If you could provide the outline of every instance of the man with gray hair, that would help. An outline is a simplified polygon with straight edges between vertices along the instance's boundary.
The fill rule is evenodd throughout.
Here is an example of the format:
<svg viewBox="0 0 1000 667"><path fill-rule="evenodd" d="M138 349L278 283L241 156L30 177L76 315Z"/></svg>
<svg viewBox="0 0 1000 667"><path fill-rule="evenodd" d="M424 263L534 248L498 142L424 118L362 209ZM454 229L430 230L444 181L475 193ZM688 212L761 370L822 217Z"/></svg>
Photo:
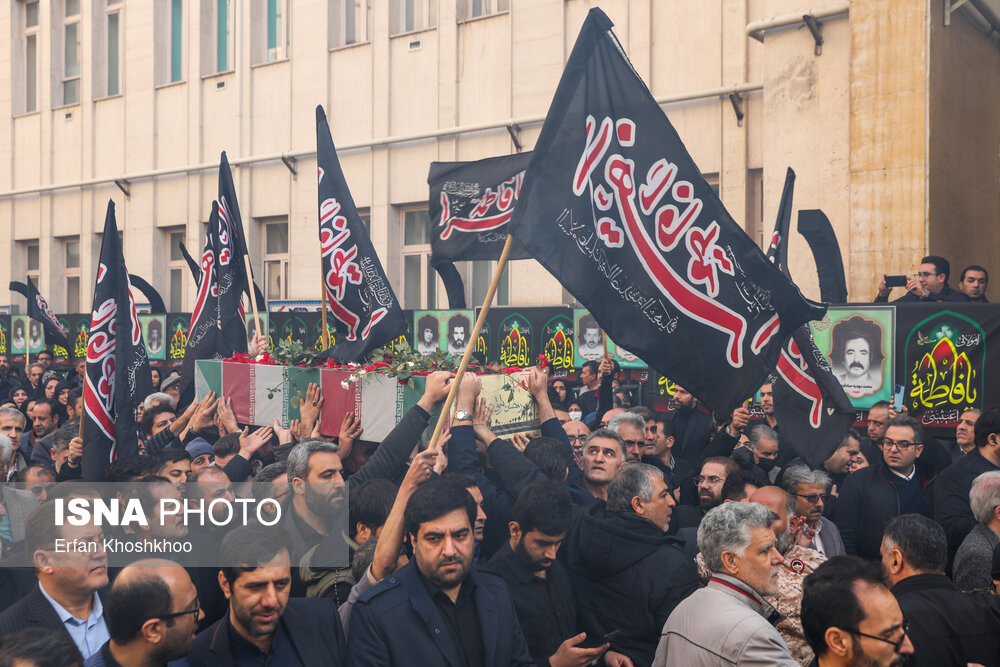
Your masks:
<svg viewBox="0 0 1000 667"><path fill-rule="evenodd" d="M168 405L172 408L176 408L176 402L171 395L163 392L155 392L150 394L144 399L143 404L144 410L149 410L157 405Z"/></svg>
<svg viewBox="0 0 1000 667"><path fill-rule="evenodd" d="M571 525L559 554L569 570L578 599L578 615L582 628L595 638L615 630L621 631L611 642L611 650L629 658L634 665L647 665L652 662L661 627L677 604L697 588L697 575L693 562L680 551L678 540L666 535L674 500L660 470L647 464L634 463L623 467L607 488L607 504L598 500L579 513Z"/></svg>
<svg viewBox="0 0 1000 667"><path fill-rule="evenodd" d="M996 546L1000 541L1000 471L990 471L981 474L974 479L970 492L970 506L977 523L961 544L955 556L953 567L953 580L956 587L963 592L990 592L993 578L991 572L992 555Z"/></svg>
<svg viewBox="0 0 1000 667"><path fill-rule="evenodd" d="M625 447L626 461L639 461L644 453L645 443L645 420L641 415L630 412L623 412L613 416L608 422L607 429L618 434Z"/></svg>
<svg viewBox="0 0 1000 667"><path fill-rule="evenodd" d="M798 667L782 637L774 626L783 617L762 597L778 593L778 567L784 560L776 548L776 538L772 525L776 516L768 508L755 503L733 502L719 505L706 514L698 530L698 546L712 577L706 587L696 591L674 609L663 628L653 664L658 667L715 667L722 664L754 664Z"/></svg>
<svg viewBox="0 0 1000 667"><path fill-rule="evenodd" d="M12 545L20 543L25 539L25 526L29 515L38 505L38 501L30 491L15 488L7 484L2 484L0 488L0 502L3 508L3 516L0 516L0 557L6 557L10 552ZM0 479L7 479L15 453L13 442L8 436L0 434Z"/></svg>
<svg viewBox="0 0 1000 667"><path fill-rule="evenodd" d="M829 497L832 480L824 471L812 470L804 464L795 464L787 467L784 471L782 482L783 489L794 498L796 504L795 515L806 518L804 532L810 539L809 548L816 550L828 558L846 553L843 542L836 524L824 516L825 504Z"/></svg>
<svg viewBox="0 0 1000 667"><path fill-rule="evenodd" d="M759 424L746 431L749 442L748 448L753 452L754 464L761 469L771 483L774 483L781 468L776 465L779 454L779 436L775 430L765 424Z"/></svg>

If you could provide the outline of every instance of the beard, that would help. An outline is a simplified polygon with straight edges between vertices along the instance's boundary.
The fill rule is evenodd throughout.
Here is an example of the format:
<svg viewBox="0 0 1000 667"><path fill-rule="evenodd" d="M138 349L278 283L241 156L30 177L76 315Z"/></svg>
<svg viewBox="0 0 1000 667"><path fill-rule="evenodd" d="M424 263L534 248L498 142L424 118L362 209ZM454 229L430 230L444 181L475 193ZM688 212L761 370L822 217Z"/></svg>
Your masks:
<svg viewBox="0 0 1000 667"><path fill-rule="evenodd" d="M342 510L342 493L335 492L332 496L328 496L321 493L310 484L305 484L305 490L304 497L306 504L310 511L323 520L327 526L331 525L332 521Z"/></svg>
<svg viewBox="0 0 1000 667"><path fill-rule="evenodd" d="M852 636L852 657L845 667L879 667L878 663L872 658L866 654L860 644L858 638ZM902 667L910 662L909 655L898 655L894 659L887 667Z"/></svg>
<svg viewBox="0 0 1000 667"><path fill-rule="evenodd" d="M538 562L533 560L524 545L523 535L513 549L514 553L522 563L534 572L539 572L549 569Z"/></svg>
<svg viewBox="0 0 1000 667"><path fill-rule="evenodd" d="M790 526L786 526L786 528L781 535L777 536L775 546L778 552L783 555L788 550L792 544L794 537Z"/></svg>

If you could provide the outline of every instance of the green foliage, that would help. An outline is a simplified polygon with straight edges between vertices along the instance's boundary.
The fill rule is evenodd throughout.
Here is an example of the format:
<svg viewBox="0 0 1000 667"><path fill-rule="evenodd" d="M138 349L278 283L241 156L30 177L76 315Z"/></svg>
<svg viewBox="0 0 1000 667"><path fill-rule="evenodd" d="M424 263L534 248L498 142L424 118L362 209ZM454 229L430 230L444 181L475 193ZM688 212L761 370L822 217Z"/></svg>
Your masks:
<svg viewBox="0 0 1000 667"><path fill-rule="evenodd" d="M282 339L278 343L275 349L270 353L270 357L280 365L289 366L298 366L300 365L311 366L317 353L318 352L300 342L295 340Z"/></svg>

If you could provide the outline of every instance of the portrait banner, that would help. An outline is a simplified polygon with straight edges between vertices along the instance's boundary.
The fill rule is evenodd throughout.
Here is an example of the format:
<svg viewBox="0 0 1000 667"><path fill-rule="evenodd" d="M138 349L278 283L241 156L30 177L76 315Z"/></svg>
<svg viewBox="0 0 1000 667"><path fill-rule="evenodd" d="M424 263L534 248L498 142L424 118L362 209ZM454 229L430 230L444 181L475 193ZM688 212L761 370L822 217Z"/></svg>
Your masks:
<svg viewBox="0 0 1000 667"><path fill-rule="evenodd" d="M27 352L28 330L28 318L24 315L15 315L11 317L11 339L10 348L11 354L23 356Z"/></svg>
<svg viewBox="0 0 1000 667"><path fill-rule="evenodd" d="M161 314L159 315L140 315L139 320L146 346L148 358L152 360L162 360L166 358L167 347L165 344L164 332L166 331L166 315Z"/></svg>
<svg viewBox="0 0 1000 667"><path fill-rule="evenodd" d="M879 401L891 401L893 396L895 359L894 353L895 331L895 307L888 306L844 305L840 306L830 306L826 315L822 319L811 322L810 326L816 346L829 362L833 373L856 409L867 409Z"/></svg>

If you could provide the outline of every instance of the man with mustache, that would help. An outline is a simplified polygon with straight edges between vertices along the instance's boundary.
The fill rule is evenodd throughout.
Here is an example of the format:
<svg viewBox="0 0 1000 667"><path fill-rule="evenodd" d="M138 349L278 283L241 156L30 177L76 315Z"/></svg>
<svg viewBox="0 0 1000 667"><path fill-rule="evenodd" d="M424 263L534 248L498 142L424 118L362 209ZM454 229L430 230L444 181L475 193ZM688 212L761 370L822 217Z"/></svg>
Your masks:
<svg viewBox="0 0 1000 667"><path fill-rule="evenodd" d="M730 502L716 507L706 515L698 531L698 544L705 563L712 575L707 586L696 591L678 604L663 627L653 664L657 667L707 667L723 664L754 664L784 667L799 667L775 626L782 616L762 596L777 594L778 590L779 567L783 561L773 527L776 514L758 503Z"/></svg>
<svg viewBox="0 0 1000 667"><path fill-rule="evenodd" d="M816 656L809 667L848 667L862 665L873 667L901 667L915 651L907 632L907 623L896 600L886 586L881 566L876 562L845 555L836 557L819 566L804 582L801 616L805 635Z"/></svg>
<svg viewBox="0 0 1000 667"><path fill-rule="evenodd" d="M857 315L835 325L831 333L832 357L839 370L836 375L848 395L857 398L875 393L882 387L881 365L884 357L882 350L882 329L874 322Z"/></svg>
<svg viewBox="0 0 1000 667"><path fill-rule="evenodd" d="M835 523L824 516L826 502L829 498L832 481L826 473L809 469L807 465L795 464L785 469L782 479L783 488L795 500L796 508L794 514L805 518L804 532L809 540L808 546L828 558L845 553L843 542Z"/></svg>
<svg viewBox="0 0 1000 667"><path fill-rule="evenodd" d="M590 648L582 646L587 634L578 631L576 598L568 570L556 557L568 529L573 509L568 492L556 484L542 482L530 485L520 493L512 511L509 542L489 560L489 568L501 576L510 590L529 651L536 664L547 664L554 667L586 664L600 657L608 649L608 643Z"/></svg>
<svg viewBox="0 0 1000 667"><path fill-rule="evenodd" d="M473 531L477 511L475 501L466 489L452 481L441 478L425 482L412 493L404 513L404 530L414 555L408 564L358 598L351 615L348 647L351 665L361 667L372 665L481 665L488 667L532 664L508 587L498 575L473 567L474 538Z"/></svg>
<svg viewBox="0 0 1000 667"><path fill-rule="evenodd" d="M291 582L290 559L287 546L288 538L277 528L237 527L223 539L219 555L221 568L218 572L218 583L229 603L227 615L197 635L188 661L191 667L239 667L255 665L347 665L344 636L334 602L326 598L290 598Z"/></svg>
<svg viewBox="0 0 1000 667"><path fill-rule="evenodd" d="M944 529L930 518L912 514L895 517L887 524L882 544L882 564L887 580L903 614L909 623L914 652L910 665L927 667L960 663L995 664L1000 653L1000 597L961 593L945 575L948 551Z"/></svg>

